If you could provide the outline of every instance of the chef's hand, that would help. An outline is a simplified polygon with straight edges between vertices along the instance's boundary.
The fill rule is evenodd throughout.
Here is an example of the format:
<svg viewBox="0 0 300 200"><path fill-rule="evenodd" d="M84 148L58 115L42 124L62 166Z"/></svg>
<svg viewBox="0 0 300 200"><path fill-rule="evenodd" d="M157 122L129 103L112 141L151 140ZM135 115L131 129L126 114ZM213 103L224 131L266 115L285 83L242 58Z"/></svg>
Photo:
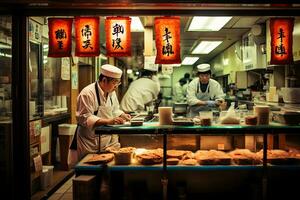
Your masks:
<svg viewBox="0 0 300 200"><path fill-rule="evenodd" d="M216 102L214 101L208 100L210 101L206 101L206 105L210 107L212 107L216 105Z"/></svg>
<svg viewBox="0 0 300 200"><path fill-rule="evenodd" d="M126 121L130 121L131 117L131 115L129 114L124 113L119 116L124 119Z"/></svg>
<svg viewBox="0 0 300 200"><path fill-rule="evenodd" d="M223 103L224 103L224 100L222 99L216 99L215 102L216 105L219 106Z"/></svg>
<svg viewBox="0 0 300 200"><path fill-rule="evenodd" d="M120 117L116 117L112 119L111 119L109 123L109 124L113 124L111 125L116 124L124 124L124 119Z"/></svg>

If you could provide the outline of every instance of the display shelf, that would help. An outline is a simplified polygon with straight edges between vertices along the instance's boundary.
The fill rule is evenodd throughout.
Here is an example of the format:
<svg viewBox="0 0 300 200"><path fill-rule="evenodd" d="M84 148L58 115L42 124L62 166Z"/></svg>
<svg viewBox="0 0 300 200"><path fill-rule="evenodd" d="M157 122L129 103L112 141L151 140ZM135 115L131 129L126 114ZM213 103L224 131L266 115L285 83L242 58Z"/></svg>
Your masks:
<svg viewBox="0 0 300 200"><path fill-rule="evenodd" d="M268 164L267 167L267 169L274 170L287 170L289 171L294 170L299 171L300 169L300 165L272 165Z"/></svg>
<svg viewBox="0 0 300 200"><path fill-rule="evenodd" d="M86 164L85 162L95 154L89 154L83 158L75 167L75 172L79 173L84 172L99 172L105 169L109 170L110 171L162 171L163 169L163 164L149 165L141 165L134 159L133 158L131 164L127 165L115 165L115 164L114 160L106 164L97 164L99 165ZM167 165L167 170L173 171L182 170L202 171L225 170L248 170L246 171L255 170L262 170L263 166L264 165L197 165L193 166L181 165Z"/></svg>
<svg viewBox="0 0 300 200"><path fill-rule="evenodd" d="M129 124L108 126L100 126L95 128L95 134L102 135L118 134L119 135L132 135L132 137L137 137L141 135L157 135L162 137L163 163L158 166L139 166L133 165L119 166L109 163L105 169L111 172L116 171L123 171L122 173L129 171L140 171L144 170L161 171L161 176L162 180L168 180L168 175L177 174L182 176L184 172L189 172L197 174L204 174L201 172L212 175L216 172L235 173L251 175L251 174L257 178L257 184L261 184L261 188L263 199L266 199L266 194L268 186L268 180L271 180L273 174L277 175L283 172L292 172L289 174L300 171L300 165L270 165L267 161L267 149L271 147L268 143L273 144L274 141L268 136L275 136L283 134L287 134L296 136L300 134L300 126L290 126L272 122L268 125L261 125L251 126L240 124L242 125L224 125L214 124L211 126L198 126L200 125L189 126L167 125L161 126L156 122L146 123L141 126L130 126ZM254 136L252 137L258 136L262 138L262 149L263 151L262 164L258 165L201 165L191 166L175 165L177 166L167 165L166 159L167 157L168 137L170 136L179 135L181 134L185 135L208 136ZM82 174L86 172L93 174L93 170L97 169L97 173L104 169L99 166L94 168L90 166L83 166L77 165L75 171L77 173ZM168 183L162 186L162 190L166 192ZM174 177L170 177L170 181L174 179ZM99 141L99 146L100 148L101 141Z"/></svg>
<svg viewBox="0 0 300 200"><path fill-rule="evenodd" d="M154 123L146 123L142 126L118 125L104 126L100 126L95 128L95 134L117 134L121 135L125 134L160 134L164 133L175 134L203 134L207 135L214 134L218 133L218 134L222 133L222 135L243 135L247 134L256 135L261 135L264 133L277 134L282 132L292 134L299 134L300 126L290 126L284 125L277 123L272 123L269 125L258 125L254 126L242 125L224 125L202 126L195 125L193 126L184 126L164 125L160 127L158 123L152 122Z"/></svg>

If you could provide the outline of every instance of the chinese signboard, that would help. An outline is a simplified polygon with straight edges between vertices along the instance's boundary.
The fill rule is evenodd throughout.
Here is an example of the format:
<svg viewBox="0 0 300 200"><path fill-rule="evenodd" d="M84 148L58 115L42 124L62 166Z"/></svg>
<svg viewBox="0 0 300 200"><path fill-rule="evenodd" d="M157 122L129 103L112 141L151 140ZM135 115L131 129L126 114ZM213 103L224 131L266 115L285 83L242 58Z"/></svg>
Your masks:
<svg viewBox="0 0 300 200"><path fill-rule="evenodd" d="M158 64L177 64L181 63L180 54L180 18L178 17L156 17L154 22L155 26L155 36L157 53L155 63Z"/></svg>
<svg viewBox="0 0 300 200"><path fill-rule="evenodd" d="M71 51L72 37L71 32L72 34L72 25L73 19L71 18L49 18L48 20L49 34L49 48L48 57L67 57L71 56Z"/></svg>
<svg viewBox="0 0 300 200"><path fill-rule="evenodd" d="M131 32L130 28L131 20L129 17L107 17L105 21L106 43L107 56L112 57L121 56L119 57L126 56L131 56Z"/></svg>
<svg viewBox="0 0 300 200"><path fill-rule="evenodd" d="M99 56L100 52L99 39L99 17L76 17L75 20L75 35L76 41L75 56L82 57L86 57Z"/></svg>
<svg viewBox="0 0 300 200"><path fill-rule="evenodd" d="M276 64L280 65L291 64L293 61L293 53L292 49L293 41L293 35L294 19L292 18L271 18L270 21L271 44L271 59L270 64Z"/></svg>

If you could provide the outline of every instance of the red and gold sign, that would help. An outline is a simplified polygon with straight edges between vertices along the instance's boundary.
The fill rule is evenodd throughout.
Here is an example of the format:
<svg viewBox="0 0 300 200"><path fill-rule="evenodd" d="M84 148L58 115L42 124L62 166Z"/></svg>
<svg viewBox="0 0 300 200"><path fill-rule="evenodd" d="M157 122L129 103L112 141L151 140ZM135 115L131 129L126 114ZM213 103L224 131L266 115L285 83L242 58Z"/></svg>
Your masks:
<svg viewBox="0 0 300 200"><path fill-rule="evenodd" d="M155 63L158 64L177 64L181 63L180 52L180 18L178 17L156 17L154 22L155 26L155 36L157 52Z"/></svg>
<svg viewBox="0 0 300 200"><path fill-rule="evenodd" d="M76 17L75 20L75 39L76 41L75 56L82 57L86 57L99 56L100 52L99 39L99 17Z"/></svg>
<svg viewBox="0 0 300 200"><path fill-rule="evenodd" d="M120 56L118 57L127 56L131 56L131 29L130 31L131 19L128 17L107 17L105 21L106 43L107 56L111 57L115 57Z"/></svg>
<svg viewBox="0 0 300 200"><path fill-rule="evenodd" d="M280 65L291 64L293 61L293 51L292 47L293 43L293 35L294 19L292 18L271 18L270 21L271 44L271 59L270 64L275 64Z"/></svg>
<svg viewBox="0 0 300 200"><path fill-rule="evenodd" d="M72 30L72 25L73 19L71 18L49 18L48 20L49 36L49 48L48 57L67 57L71 56L72 38L72 34L71 36Z"/></svg>

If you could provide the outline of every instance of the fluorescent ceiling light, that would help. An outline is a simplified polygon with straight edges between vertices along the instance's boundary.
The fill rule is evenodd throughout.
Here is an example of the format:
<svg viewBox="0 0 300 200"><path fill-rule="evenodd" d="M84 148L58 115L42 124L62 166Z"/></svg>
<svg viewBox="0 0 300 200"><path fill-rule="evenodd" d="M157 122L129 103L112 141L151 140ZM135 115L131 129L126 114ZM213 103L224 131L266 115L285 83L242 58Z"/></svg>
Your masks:
<svg viewBox="0 0 300 200"><path fill-rule="evenodd" d="M192 65L200 58L198 57L185 57L181 64L184 65Z"/></svg>
<svg viewBox="0 0 300 200"><path fill-rule="evenodd" d="M218 31L233 17L212 17L198 16L194 16L189 26L188 31Z"/></svg>
<svg viewBox="0 0 300 200"><path fill-rule="evenodd" d="M223 42L224 41L201 41L192 52L192 54L208 54Z"/></svg>
<svg viewBox="0 0 300 200"><path fill-rule="evenodd" d="M144 30L144 28L139 17L131 17L131 32L143 32Z"/></svg>

